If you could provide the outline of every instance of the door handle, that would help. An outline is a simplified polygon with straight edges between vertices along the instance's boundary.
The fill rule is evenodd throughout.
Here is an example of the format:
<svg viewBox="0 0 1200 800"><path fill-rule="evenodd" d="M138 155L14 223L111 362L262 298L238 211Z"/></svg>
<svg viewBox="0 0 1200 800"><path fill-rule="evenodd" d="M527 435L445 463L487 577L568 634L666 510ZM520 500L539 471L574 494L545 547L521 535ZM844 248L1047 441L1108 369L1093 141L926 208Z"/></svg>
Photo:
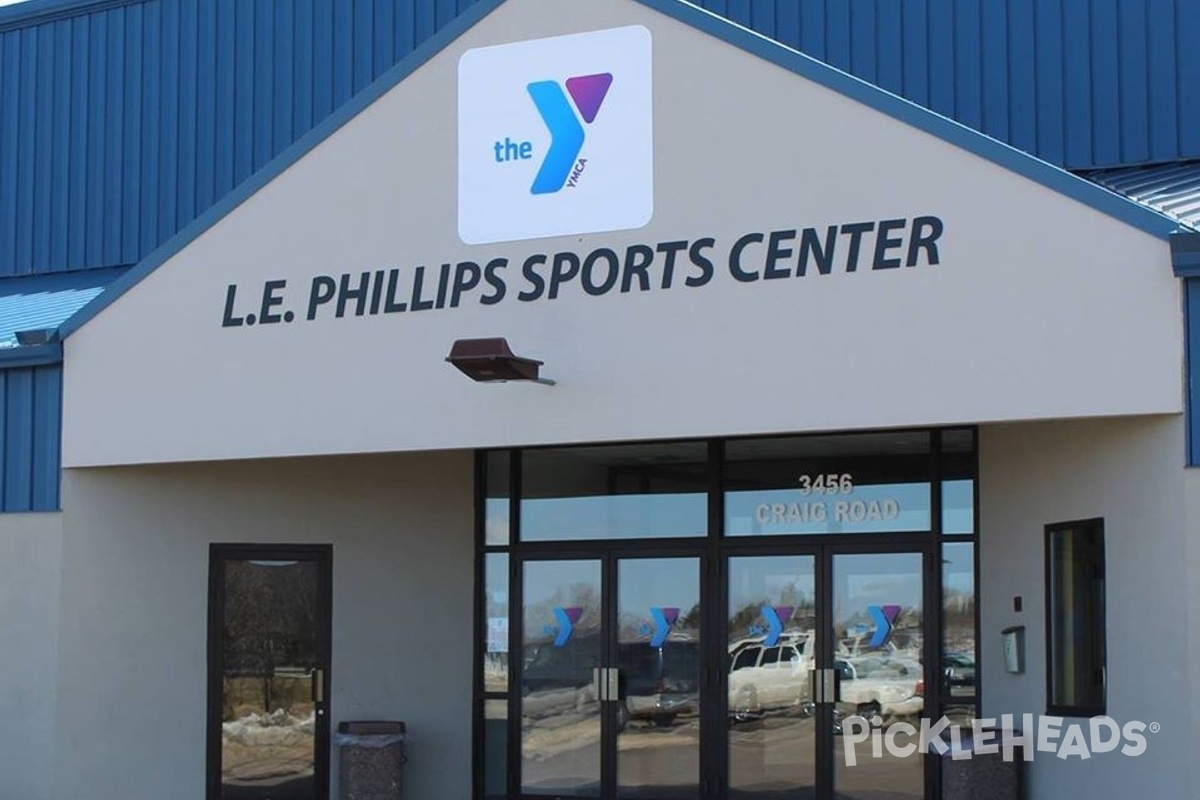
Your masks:
<svg viewBox="0 0 1200 800"><path fill-rule="evenodd" d="M593 669L593 687L595 696L598 701L616 701L620 700L619 677L619 669L610 667L604 668L599 667Z"/></svg>
<svg viewBox="0 0 1200 800"><path fill-rule="evenodd" d="M324 695L325 691L324 682L324 670L319 668L315 668L312 673L313 679L313 699L316 704L324 704Z"/></svg>
<svg viewBox="0 0 1200 800"><path fill-rule="evenodd" d="M814 669L809 671L810 675L810 694L812 702L816 704L838 702L840 698L840 677L837 669Z"/></svg>
<svg viewBox="0 0 1200 800"><path fill-rule="evenodd" d="M822 693L825 702L834 703L840 701L840 687L839 674L836 669L828 669L822 670L823 676L823 682Z"/></svg>
<svg viewBox="0 0 1200 800"><path fill-rule="evenodd" d="M620 699L619 676L619 668L611 667L605 670L606 674L606 695L605 699L611 701L617 701Z"/></svg>

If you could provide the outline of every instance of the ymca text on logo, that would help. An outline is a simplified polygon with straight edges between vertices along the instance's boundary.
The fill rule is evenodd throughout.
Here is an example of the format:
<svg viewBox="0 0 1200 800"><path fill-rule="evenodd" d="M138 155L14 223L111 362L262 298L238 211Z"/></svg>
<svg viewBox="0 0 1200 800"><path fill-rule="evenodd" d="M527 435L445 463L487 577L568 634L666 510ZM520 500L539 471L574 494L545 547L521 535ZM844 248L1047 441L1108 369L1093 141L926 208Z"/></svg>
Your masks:
<svg viewBox="0 0 1200 800"><path fill-rule="evenodd" d="M612 83L613 78L610 72L568 78L565 82L566 94L558 82L550 80L528 83L527 90L551 137L551 142L530 189L531 194L550 194L560 191L564 186L575 187L587 165L587 159L579 157L586 139L585 130L575 112L588 126L594 122ZM493 143L495 161L500 164L531 159L533 155L533 144L529 141L514 141L508 136ZM574 102L573 109L567 93Z"/></svg>

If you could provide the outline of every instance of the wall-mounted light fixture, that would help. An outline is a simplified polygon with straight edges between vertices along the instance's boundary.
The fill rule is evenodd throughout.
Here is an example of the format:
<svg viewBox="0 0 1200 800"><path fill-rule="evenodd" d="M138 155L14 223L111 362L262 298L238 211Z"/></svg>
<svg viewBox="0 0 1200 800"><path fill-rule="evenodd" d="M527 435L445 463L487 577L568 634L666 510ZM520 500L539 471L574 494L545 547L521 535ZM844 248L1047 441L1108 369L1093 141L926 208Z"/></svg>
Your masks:
<svg viewBox="0 0 1200 800"><path fill-rule="evenodd" d="M543 362L538 360L520 357L513 353L504 337L461 339L454 342L450 353L446 360L474 381L481 382L529 381L544 385L554 385L554 380L539 377L539 369Z"/></svg>

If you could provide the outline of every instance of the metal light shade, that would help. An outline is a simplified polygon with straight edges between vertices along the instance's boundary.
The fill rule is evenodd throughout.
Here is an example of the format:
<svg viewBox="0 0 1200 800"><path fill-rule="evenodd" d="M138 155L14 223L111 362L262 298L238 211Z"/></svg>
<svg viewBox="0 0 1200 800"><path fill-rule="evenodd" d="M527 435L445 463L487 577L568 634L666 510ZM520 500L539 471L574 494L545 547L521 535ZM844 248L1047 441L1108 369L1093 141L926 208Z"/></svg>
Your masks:
<svg viewBox="0 0 1200 800"><path fill-rule="evenodd" d="M504 337L464 339L454 341L450 355L445 359L474 381L483 382L530 381L549 383L545 379L539 378L539 368L544 362L515 355Z"/></svg>

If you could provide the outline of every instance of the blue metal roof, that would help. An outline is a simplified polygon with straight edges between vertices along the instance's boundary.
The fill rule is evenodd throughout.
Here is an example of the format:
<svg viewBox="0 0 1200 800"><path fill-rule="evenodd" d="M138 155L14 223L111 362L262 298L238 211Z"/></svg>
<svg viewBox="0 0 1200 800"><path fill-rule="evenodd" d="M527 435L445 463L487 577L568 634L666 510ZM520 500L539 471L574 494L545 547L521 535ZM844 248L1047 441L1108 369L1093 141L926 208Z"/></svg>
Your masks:
<svg viewBox="0 0 1200 800"><path fill-rule="evenodd" d="M1188 161L1145 166L1106 170L1095 170L1081 173L1083 177L1109 189L1170 216L1189 228L1200 231L1200 161Z"/></svg>
<svg viewBox="0 0 1200 800"><path fill-rule="evenodd" d="M91 270L4 279L0 281L0 355L16 355L13 349L19 349L16 333L20 331L55 329L97 296L114 280L125 272L125 268L102 270Z"/></svg>

